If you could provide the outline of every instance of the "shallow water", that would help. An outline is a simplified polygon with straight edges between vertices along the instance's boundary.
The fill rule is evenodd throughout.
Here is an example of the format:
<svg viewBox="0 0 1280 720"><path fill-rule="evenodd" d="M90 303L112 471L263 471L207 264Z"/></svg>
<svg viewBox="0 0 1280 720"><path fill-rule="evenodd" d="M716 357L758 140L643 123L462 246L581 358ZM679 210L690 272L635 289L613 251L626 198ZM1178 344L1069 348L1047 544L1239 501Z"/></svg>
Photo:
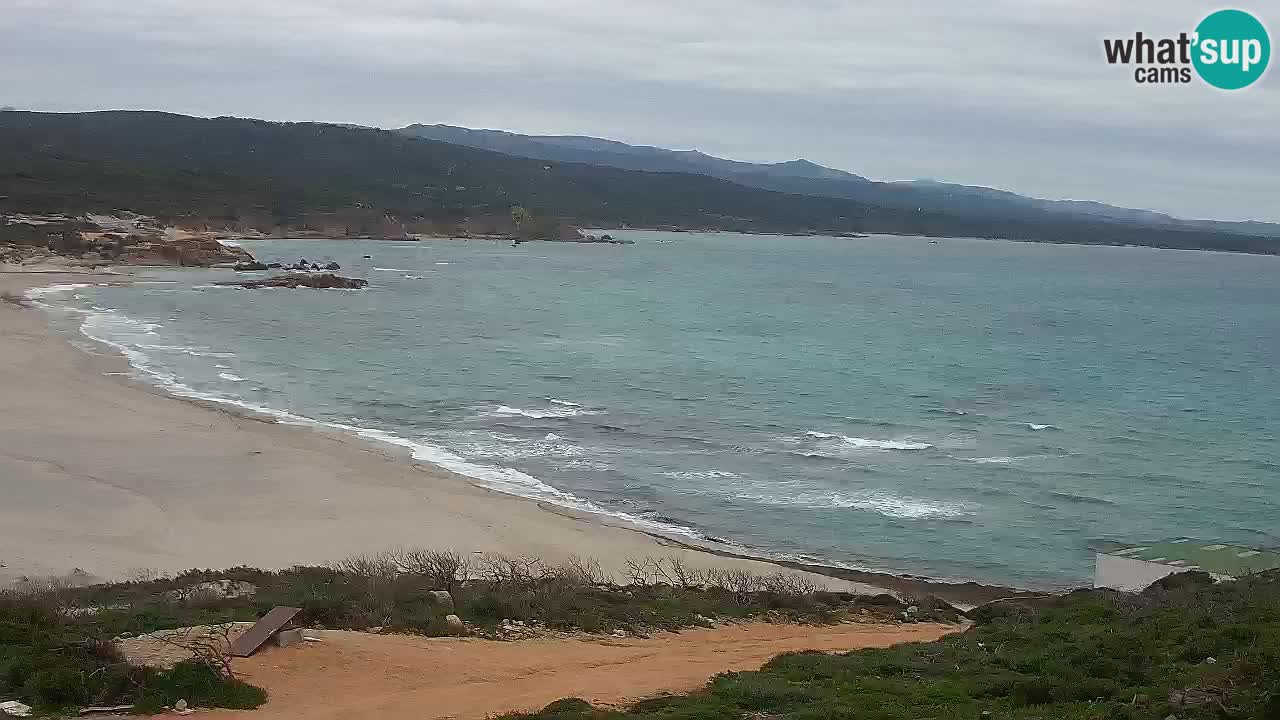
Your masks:
<svg viewBox="0 0 1280 720"><path fill-rule="evenodd" d="M905 238L835 239L631 232L632 247L487 242L267 241L243 243L262 260L337 260L348 274L372 281L364 291L242 290L210 286L230 272L181 270L154 272L155 283L129 288L89 287L44 295L43 302L73 307L63 323L126 351L145 377L178 392L340 425L413 448L415 453L505 491L632 518L653 529L724 539L757 551L885 570L1045 587L1088 581L1096 542L1189 536L1254 545L1280 545L1280 258L1155 250Z"/></svg>

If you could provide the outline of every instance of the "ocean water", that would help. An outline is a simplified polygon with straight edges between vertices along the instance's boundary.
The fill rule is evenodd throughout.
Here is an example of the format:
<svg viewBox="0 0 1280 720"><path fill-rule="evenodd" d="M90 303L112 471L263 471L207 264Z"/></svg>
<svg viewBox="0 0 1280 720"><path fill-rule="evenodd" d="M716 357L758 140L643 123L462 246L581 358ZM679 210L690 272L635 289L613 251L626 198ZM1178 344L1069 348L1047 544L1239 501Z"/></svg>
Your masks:
<svg viewBox="0 0 1280 720"><path fill-rule="evenodd" d="M407 447L490 488L625 518L650 530L697 537L762 554L937 577L1053 588L1089 582L1095 543L1188 536L1265 546L1280 544L1280 258L1158 250L889 237L858 239L629 232L637 244L623 247L459 241L256 241L243 244L263 260L334 260L372 285L362 291L240 290L210 285L230 271L158 270L137 287L82 287L42 293L59 326L127 352L140 377L183 395L222 400L296 422L319 421Z"/></svg>

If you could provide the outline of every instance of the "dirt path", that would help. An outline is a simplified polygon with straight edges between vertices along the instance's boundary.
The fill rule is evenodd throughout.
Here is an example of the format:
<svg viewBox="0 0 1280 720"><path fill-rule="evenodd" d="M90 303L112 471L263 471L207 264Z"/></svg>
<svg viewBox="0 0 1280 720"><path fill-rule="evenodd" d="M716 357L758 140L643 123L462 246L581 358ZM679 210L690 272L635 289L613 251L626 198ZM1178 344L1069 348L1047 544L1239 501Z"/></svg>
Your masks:
<svg viewBox="0 0 1280 720"><path fill-rule="evenodd" d="M700 687L712 676L723 671L755 669L779 653L801 650L843 651L865 647L883 647L903 642L934 640L958 628L944 625L845 625L830 627L754 624L636 638L546 639L511 643L468 639L435 639L329 631L323 641L282 649L268 648L237 666L244 679L267 690L271 699L265 707L251 713L220 712L215 715L248 720L354 718L378 718L384 720L449 718L476 720L507 711L537 709L554 700L573 696L608 705L665 692L684 692Z"/></svg>

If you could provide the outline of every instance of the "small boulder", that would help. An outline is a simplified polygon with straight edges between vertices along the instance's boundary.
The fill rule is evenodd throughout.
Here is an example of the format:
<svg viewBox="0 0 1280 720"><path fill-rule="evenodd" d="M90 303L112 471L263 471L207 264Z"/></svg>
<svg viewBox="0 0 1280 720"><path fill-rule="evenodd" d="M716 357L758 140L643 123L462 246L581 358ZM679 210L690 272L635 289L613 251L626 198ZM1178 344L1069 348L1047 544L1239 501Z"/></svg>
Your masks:
<svg viewBox="0 0 1280 720"><path fill-rule="evenodd" d="M435 603L445 606L451 609L455 606L454 605L451 593L448 591L430 591L429 594Z"/></svg>
<svg viewBox="0 0 1280 720"><path fill-rule="evenodd" d="M304 642L304 637L300 629L290 629L277 632L273 638L274 644L278 647L283 648Z"/></svg>
<svg viewBox="0 0 1280 720"><path fill-rule="evenodd" d="M30 717L32 713L32 708L16 700L0 702L0 715L15 717Z"/></svg>
<svg viewBox="0 0 1280 720"><path fill-rule="evenodd" d="M325 265L323 269L331 271L337 271L341 269L341 266L336 262L331 262Z"/></svg>
<svg viewBox="0 0 1280 720"><path fill-rule="evenodd" d="M189 601L200 598L225 599L251 598L255 595L258 589L253 583L224 579L197 583L185 588L169 591L165 593L166 598L176 602Z"/></svg>
<svg viewBox="0 0 1280 720"><path fill-rule="evenodd" d="M465 632L465 625L462 619L457 614L450 614L445 617L446 625L451 631L460 633Z"/></svg>

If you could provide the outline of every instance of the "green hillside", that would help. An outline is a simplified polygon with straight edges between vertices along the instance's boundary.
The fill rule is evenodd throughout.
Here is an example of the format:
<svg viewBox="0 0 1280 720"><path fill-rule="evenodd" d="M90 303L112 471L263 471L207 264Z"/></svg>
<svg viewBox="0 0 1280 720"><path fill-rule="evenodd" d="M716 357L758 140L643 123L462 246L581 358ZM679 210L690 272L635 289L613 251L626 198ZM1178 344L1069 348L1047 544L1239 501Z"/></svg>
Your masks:
<svg viewBox="0 0 1280 720"><path fill-rule="evenodd" d="M187 217L219 222L298 223L306 212L361 207L385 211L396 217L446 219L486 213L505 213L515 204L580 225L673 226L759 232L879 232L947 237L972 236L1068 243L1123 244L1265 253L1280 252L1276 239L1208 231L1172 231L1112 222L991 219L875 206L850 200L761 190L701 175L644 172L525 158L371 129L312 123L280 123L232 118L205 119L153 112L110 112L67 114L1 112L0 117L0 211L70 212L127 209L172 219Z"/></svg>

